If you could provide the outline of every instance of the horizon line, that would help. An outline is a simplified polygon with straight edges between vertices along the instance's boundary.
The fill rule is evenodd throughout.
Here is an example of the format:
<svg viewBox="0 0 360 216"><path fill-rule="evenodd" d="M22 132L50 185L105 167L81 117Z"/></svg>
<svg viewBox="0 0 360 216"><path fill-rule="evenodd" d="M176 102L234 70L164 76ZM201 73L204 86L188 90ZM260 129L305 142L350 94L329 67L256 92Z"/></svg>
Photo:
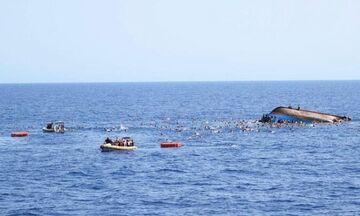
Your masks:
<svg viewBox="0 0 360 216"><path fill-rule="evenodd" d="M0 82L0 85L15 84L111 84L122 83L126 84L127 83L213 83L220 82L224 83L237 82L322 82L343 81L360 81L360 79L322 79L304 80L298 79L300 80L294 80L288 79L290 80L232 80L234 81L228 80L192 80L194 81L185 80L173 81L175 80L163 81L96 81L98 82L92 81L80 81L58 82Z"/></svg>

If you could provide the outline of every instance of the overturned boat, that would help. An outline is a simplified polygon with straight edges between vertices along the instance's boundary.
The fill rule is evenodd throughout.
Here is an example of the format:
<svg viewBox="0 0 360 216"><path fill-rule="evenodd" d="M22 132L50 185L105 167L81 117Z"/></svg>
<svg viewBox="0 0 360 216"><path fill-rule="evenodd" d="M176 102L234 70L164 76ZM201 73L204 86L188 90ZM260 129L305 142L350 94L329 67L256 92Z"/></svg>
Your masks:
<svg viewBox="0 0 360 216"><path fill-rule="evenodd" d="M293 108L289 106L290 107L278 107L274 109L271 113L265 115L264 114L260 122L267 123L323 123L337 123L351 120L351 118L346 116L341 116L337 115L329 114L313 111L304 110L299 107L297 108Z"/></svg>

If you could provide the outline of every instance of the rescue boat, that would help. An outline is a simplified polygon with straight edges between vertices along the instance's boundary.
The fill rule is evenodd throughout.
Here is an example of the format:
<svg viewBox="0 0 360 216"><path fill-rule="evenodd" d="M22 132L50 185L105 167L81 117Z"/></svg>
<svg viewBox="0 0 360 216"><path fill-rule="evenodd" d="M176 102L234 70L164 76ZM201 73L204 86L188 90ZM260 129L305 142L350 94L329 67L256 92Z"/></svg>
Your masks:
<svg viewBox="0 0 360 216"><path fill-rule="evenodd" d="M109 138L106 138L105 142L99 147L104 151L120 150L127 151L131 151L136 149L137 148L134 144L134 142L132 138L130 137L124 137L120 139L115 139L114 141Z"/></svg>
<svg viewBox="0 0 360 216"><path fill-rule="evenodd" d="M54 132L57 133L64 133L66 129L65 130L64 122L60 121L58 122L54 122L56 123L51 122L46 125L47 126L42 128L43 132L48 133Z"/></svg>
<svg viewBox="0 0 360 216"><path fill-rule="evenodd" d="M102 151L109 151L116 150L131 151L137 149L137 147L135 146L119 146L108 143L104 143L106 144L102 144L100 147Z"/></svg>

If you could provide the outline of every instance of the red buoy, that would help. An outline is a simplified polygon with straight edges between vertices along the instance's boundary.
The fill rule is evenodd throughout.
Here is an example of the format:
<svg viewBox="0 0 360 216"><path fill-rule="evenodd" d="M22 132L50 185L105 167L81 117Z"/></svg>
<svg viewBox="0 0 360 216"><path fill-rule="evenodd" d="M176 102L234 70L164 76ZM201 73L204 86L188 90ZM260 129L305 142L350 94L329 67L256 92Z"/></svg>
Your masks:
<svg viewBox="0 0 360 216"><path fill-rule="evenodd" d="M181 147L181 143L177 142L164 142L160 144L161 148L177 148Z"/></svg>
<svg viewBox="0 0 360 216"><path fill-rule="evenodd" d="M29 135L29 133L24 131L20 132L13 132L11 133L11 137L25 137Z"/></svg>

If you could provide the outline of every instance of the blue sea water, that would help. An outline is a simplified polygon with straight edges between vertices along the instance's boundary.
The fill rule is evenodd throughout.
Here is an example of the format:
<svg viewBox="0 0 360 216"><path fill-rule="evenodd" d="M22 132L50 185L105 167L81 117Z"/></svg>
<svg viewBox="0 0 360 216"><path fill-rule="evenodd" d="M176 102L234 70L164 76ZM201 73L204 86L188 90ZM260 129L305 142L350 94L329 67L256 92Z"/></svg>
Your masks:
<svg viewBox="0 0 360 216"><path fill-rule="evenodd" d="M0 84L0 215L360 215L360 209L360 81L314 81L309 82L246 82L192 83L134 83L100 84ZM290 104L312 110L352 116L353 121L337 125L298 126L281 128L262 127L253 122L277 106ZM101 152L99 146L107 136L113 137L132 136L138 148L135 152ZM47 121L64 120L68 129L65 134L44 134L41 129ZM167 139L180 140L184 147L177 149L161 149L158 144ZM23 138L10 138L10 132L28 130L31 136ZM106 132L103 128L116 128L111 132ZM246 125L250 130L243 130L239 125ZM128 131L118 130L120 126L127 127Z"/></svg>

